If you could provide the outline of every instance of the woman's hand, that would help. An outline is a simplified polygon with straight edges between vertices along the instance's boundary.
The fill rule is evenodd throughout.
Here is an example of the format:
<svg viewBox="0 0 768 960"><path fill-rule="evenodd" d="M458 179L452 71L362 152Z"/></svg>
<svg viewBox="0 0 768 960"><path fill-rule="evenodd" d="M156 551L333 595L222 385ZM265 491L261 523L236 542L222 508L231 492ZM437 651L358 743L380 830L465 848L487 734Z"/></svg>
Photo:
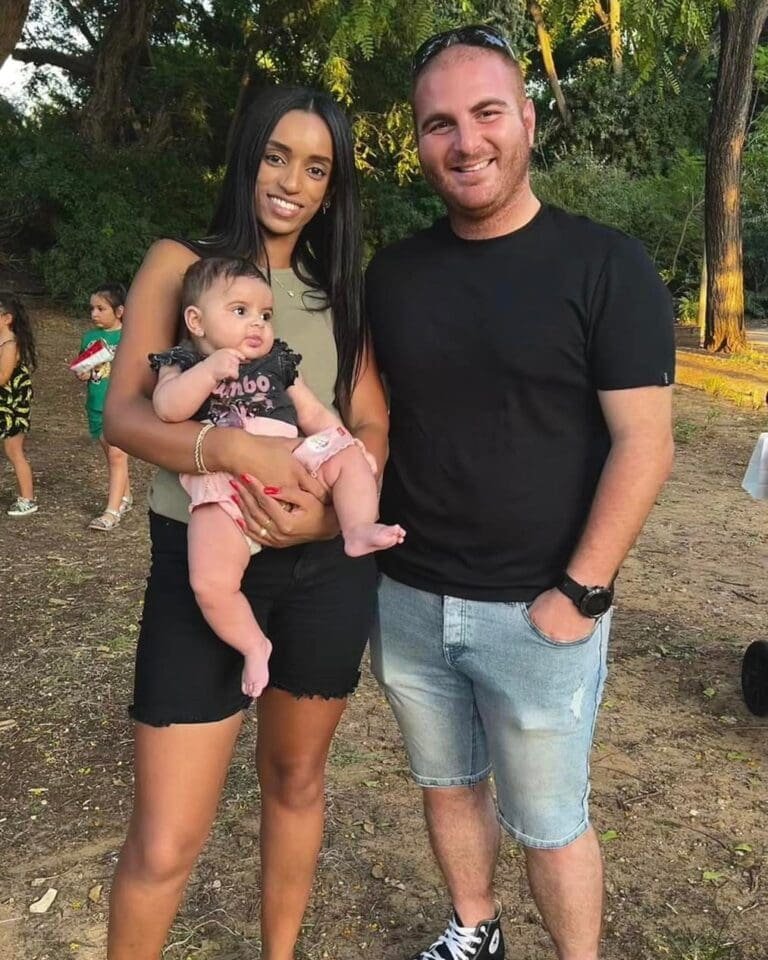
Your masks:
<svg viewBox="0 0 768 960"><path fill-rule="evenodd" d="M238 478L245 476L258 477L265 487L283 490L299 490L311 495L323 503L328 502L328 492L326 487L311 475L293 454L293 450L301 441L297 438L252 436L241 430L228 428L212 431L206 438L203 453L208 464L208 450L212 448L214 469L222 469ZM208 444L224 445L217 449Z"/></svg>
<svg viewBox="0 0 768 960"><path fill-rule="evenodd" d="M276 547L287 547L313 541L331 539L339 533L338 522L334 511L321 500L297 486L280 488L273 486L266 486L250 475L244 475L240 481L231 481L233 486L233 497L240 507L244 516L243 531L263 546Z"/></svg>

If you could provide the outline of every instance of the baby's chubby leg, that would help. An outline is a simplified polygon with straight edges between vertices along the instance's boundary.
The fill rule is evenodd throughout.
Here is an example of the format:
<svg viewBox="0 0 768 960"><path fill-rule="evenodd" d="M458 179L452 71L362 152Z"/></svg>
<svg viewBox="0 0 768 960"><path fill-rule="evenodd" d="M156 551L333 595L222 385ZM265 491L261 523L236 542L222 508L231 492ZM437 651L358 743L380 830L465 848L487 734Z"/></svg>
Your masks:
<svg viewBox="0 0 768 960"><path fill-rule="evenodd" d="M248 545L232 519L216 504L204 504L195 508L190 518L188 533L188 555L190 582L200 609L206 620L219 638L243 654L245 661L242 678L242 693L254 697L258 697L268 682L268 661L271 651L271 645L255 618L249 602L241 590L241 581L250 557Z"/></svg>
<svg viewBox="0 0 768 960"><path fill-rule="evenodd" d="M359 446L352 445L336 454L322 465L320 472L325 483L331 488L334 507L341 527L347 555L355 557L392 547L404 541L405 531L400 525L385 525L376 522L378 515L378 493L374 476Z"/></svg>

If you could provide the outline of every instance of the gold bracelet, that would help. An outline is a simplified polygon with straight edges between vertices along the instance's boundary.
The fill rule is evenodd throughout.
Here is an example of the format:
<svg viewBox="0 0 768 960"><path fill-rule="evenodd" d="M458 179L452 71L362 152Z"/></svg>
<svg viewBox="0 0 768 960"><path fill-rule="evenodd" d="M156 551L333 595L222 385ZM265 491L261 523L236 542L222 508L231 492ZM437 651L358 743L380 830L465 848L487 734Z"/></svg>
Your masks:
<svg viewBox="0 0 768 960"><path fill-rule="evenodd" d="M195 468L199 474L207 474L210 472L206 467L202 451L203 443L206 435L215 425L211 423L207 423L202 427L197 436L194 447L194 462Z"/></svg>

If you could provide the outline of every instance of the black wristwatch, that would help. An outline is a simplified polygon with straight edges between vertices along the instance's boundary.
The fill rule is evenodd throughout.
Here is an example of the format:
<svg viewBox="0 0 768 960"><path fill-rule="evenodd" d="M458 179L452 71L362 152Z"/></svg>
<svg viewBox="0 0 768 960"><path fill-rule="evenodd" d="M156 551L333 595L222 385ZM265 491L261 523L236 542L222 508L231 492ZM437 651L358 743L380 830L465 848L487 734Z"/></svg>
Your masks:
<svg viewBox="0 0 768 960"><path fill-rule="evenodd" d="M614 591L612 586L587 586L580 584L565 572L561 582L557 584L557 588L572 601L583 615L595 619L600 617L609 610L613 602Z"/></svg>

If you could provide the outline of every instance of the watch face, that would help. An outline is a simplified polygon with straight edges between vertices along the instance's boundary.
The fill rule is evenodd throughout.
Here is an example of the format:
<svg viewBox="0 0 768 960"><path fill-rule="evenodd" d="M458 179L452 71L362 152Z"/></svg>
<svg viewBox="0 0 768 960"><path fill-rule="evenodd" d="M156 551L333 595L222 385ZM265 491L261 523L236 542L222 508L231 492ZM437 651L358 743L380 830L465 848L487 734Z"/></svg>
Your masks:
<svg viewBox="0 0 768 960"><path fill-rule="evenodd" d="M612 592L605 588L597 588L588 591L579 604L581 610L584 615L595 618L600 616L607 612L611 605L612 601Z"/></svg>

